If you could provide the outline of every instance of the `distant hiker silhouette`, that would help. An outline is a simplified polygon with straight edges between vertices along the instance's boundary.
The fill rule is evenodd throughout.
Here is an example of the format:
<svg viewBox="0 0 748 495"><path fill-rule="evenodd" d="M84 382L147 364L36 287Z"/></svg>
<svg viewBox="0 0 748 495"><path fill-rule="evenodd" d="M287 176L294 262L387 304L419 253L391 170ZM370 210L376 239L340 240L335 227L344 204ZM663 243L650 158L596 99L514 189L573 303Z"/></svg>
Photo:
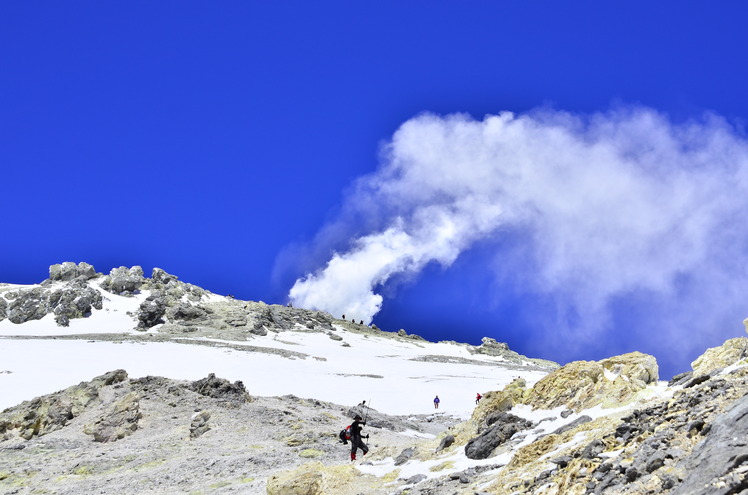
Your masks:
<svg viewBox="0 0 748 495"><path fill-rule="evenodd" d="M367 454L369 450L368 446L363 443L361 433L362 425L366 426L366 422L362 420L361 416L357 414L354 418L354 422L352 423L350 428L351 436L351 461L356 461L356 453L359 448L363 451L363 455ZM364 438L368 439L368 435Z"/></svg>
<svg viewBox="0 0 748 495"><path fill-rule="evenodd" d="M434 400L434 408L437 409L439 408L440 399L439 399L438 395L437 395Z"/></svg>
<svg viewBox="0 0 748 495"><path fill-rule="evenodd" d="M476 403L477 405L480 401L482 397L480 393L477 393L476 398L475 404Z"/></svg>
<svg viewBox="0 0 748 495"><path fill-rule="evenodd" d="M342 315L342 316L343 321L344 320L346 319L345 314Z"/></svg>

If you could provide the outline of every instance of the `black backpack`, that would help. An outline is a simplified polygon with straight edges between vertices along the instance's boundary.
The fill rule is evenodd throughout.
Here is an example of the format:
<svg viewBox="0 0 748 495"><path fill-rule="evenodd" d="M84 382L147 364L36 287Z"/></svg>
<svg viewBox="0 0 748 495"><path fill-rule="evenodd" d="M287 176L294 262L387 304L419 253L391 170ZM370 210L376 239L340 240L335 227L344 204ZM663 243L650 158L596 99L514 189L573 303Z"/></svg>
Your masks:
<svg viewBox="0 0 748 495"><path fill-rule="evenodd" d="M347 427L340 431L339 436L341 443L346 444L349 442L347 441L351 439L351 427L349 424Z"/></svg>

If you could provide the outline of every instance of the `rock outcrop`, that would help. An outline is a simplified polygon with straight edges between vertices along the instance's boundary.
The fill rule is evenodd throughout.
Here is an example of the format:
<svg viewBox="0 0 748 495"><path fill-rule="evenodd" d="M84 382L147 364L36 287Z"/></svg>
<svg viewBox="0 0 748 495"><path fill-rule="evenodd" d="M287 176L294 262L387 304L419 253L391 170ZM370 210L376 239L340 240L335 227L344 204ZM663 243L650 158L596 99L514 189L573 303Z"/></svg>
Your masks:
<svg viewBox="0 0 748 495"><path fill-rule="evenodd" d="M605 407L620 406L633 400L649 385L658 381L658 369L655 357L636 352L602 360L597 362L579 361L570 363L542 378L523 399L524 403L540 409L550 409L560 406L564 406L575 412L598 405Z"/></svg>

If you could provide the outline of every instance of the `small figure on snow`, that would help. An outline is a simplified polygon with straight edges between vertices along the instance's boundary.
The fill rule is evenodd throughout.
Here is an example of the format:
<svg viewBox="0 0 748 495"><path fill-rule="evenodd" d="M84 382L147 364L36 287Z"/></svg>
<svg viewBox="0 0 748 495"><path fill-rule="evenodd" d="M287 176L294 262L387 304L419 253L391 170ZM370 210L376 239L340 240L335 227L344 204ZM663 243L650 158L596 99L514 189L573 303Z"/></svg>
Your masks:
<svg viewBox="0 0 748 495"><path fill-rule="evenodd" d="M439 408L440 399L439 399L438 395L437 395L434 400L434 408L437 409Z"/></svg>
<svg viewBox="0 0 748 495"><path fill-rule="evenodd" d="M366 421L362 421L361 415L356 415L350 428L351 434L351 461L356 461L356 453L359 448L363 451L363 455L367 454L369 450L368 446L362 442L362 438L369 438L369 436L362 437L361 433L362 427L366 425Z"/></svg>
<svg viewBox="0 0 748 495"><path fill-rule="evenodd" d="M477 393L476 398L476 402L475 400L476 405L479 404L480 401L482 397L480 393Z"/></svg>

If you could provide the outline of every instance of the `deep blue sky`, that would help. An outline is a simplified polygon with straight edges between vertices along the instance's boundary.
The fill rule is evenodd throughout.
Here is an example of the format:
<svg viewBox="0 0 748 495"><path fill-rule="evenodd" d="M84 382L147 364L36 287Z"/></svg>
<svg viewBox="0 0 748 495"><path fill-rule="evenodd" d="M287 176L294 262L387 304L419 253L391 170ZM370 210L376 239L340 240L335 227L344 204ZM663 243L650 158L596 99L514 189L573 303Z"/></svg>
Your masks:
<svg viewBox="0 0 748 495"><path fill-rule="evenodd" d="M0 253L0 282L37 283L47 277L48 265L65 261L87 261L103 273L119 265L156 266L213 292L272 303L284 303L302 264L285 259L300 246L308 246L324 226L339 218L346 194L356 179L379 167L382 147L403 123L425 111L441 115L463 112L477 119L506 110L520 114L542 107L582 114L604 112L615 106L642 105L679 122L713 112L739 128L748 116L748 6L743 2L433 2L177 2L4 2L0 10L0 200L4 217ZM521 236L510 236L498 246L477 244L462 254L448 270L433 263L407 282L384 287L384 307L373 321L386 330L404 329L430 338L477 342L486 335L508 342L513 349L551 359L596 359L636 349L657 354L665 376L685 370L696 355L669 359L659 343L625 338L625 323L587 353L536 355L534 342L543 335L525 315L524 302L543 298L494 283L482 260L503 243L521 243ZM728 336L743 336L739 320ZM718 346L725 338L724 332L709 342Z"/></svg>

